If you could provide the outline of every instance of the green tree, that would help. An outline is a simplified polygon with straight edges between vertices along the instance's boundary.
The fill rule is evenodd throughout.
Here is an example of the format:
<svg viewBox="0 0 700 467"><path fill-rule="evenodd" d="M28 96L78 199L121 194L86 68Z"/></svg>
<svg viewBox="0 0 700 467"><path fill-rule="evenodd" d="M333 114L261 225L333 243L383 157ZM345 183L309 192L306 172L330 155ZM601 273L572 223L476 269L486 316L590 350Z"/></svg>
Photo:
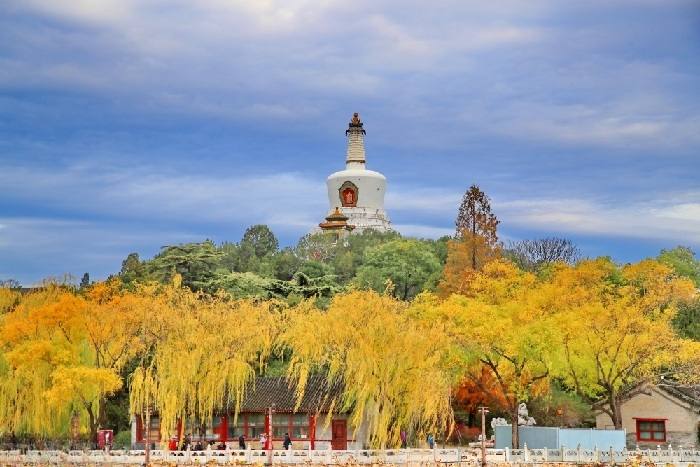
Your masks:
<svg viewBox="0 0 700 467"><path fill-rule="evenodd" d="M331 235L323 234L308 234L299 240L294 248L295 255L306 261L311 260L319 261L325 263L329 263L332 258L336 256L339 249L342 248L342 242L337 242Z"/></svg>
<svg viewBox="0 0 700 467"><path fill-rule="evenodd" d="M691 339L695 341L700 341L700 296L696 295L687 300L680 301L677 306L678 310L672 321L673 326L681 338Z"/></svg>
<svg viewBox="0 0 700 467"><path fill-rule="evenodd" d="M303 260L296 255L291 247L285 247L284 249L272 256L274 273L274 277L279 280L288 281L292 279L295 273L299 270L303 263Z"/></svg>
<svg viewBox="0 0 700 467"><path fill-rule="evenodd" d="M397 239L365 250L363 264L359 269L353 282L360 287L367 287L379 292L384 291L387 287L387 280L392 282L391 294L395 297L404 300L411 300L419 293L428 288L434 287L441 270L441 265L430 244L416 239Z"/></svg>
<svg viewBox="0 0 700 467"><path fill-rule="evenodd" d="M595 428L596 425L595 414L590 405L574 392L568 391L566 387L557 379L553 379L552 383L550 386L550 392L534 397L527 405L529 413L537 422L538 426L554 427L555 426L575 428Z"/></svg>
<svg viewBox="0 0 700 467"><path fill-rule="evenodd" d="M276 253L279 249L279 242L268 226L259 224L247 228L240 243L242 249L249 245L254 256L260 259L267 255Z"/></svg>
<svg viewBox="0 0 700 467"><path fill-rule="evenodd" d="M670 250L662 250L656 258L660 263L665 264L673 269L678 275L692 280L696 287L700 287L700 261L696 259L693 251L689 247L679 246Z"/></svg>
<svg viewBox="0 0 700 467"><path fill-rule="evenodd" d="M199 243L191 243L172 246L163 246L161 252L148 262L148 267L151 277L164 284L172 281L175 275L181 276L182 284L193 290L203 289L210 281L219 266L219 261L222 254L210 240Z"/></svg>
<svg viewBox="0 0 700 467"><path fill-rule="evenodd" d="M661 250L660 254L657 256L657 260L673 269L680 277L684 277L692 281L696 287L700 287L700 261L696 259L693 251L687 247L680 246L670 250ZM672 323L679 335L684 338L700 341L700 295L697 294L689 299L679 302L677 306L677 313L674 317Z"/></svg>
<svg viewBox="0 0 700 467"><path fill-rule="evenodd" d="M330 266L320 261L314 260L307 260L301 267L298 271L310 278L316 278L333 275L333 268Z"/></svg>
<svg viewBox="0 0 700 467"><path fill-rule="evenodd" d="M336 241L333 236L325 234L308 235L299 240L294 250L296 255L304 261L319 261L332 267L337 283L342 285L349 284L356 275L359 267L363 264L364 252L367 248L380 245L402 237L396 232L379 232L372 229L365 229L361 233L353 234L343 237L341 241Z"/></svg>
<svg viewBox="0 0 700 467"><path fill-rule="evenodd" d="M342 245L337 249L337 254L328 262L333 268L339 284L349 284L357 274L358 269L363 263L365 257L364 252L369 248L375 247L401 238L400 234L393 231L381 232L371 229L366 229L358 234L352 234L346 237Z"/></svg>
<svg viewBox="0 0 700 467"><path fill-rule="evenodd" d="M147 271L140 259L138 253L130 253L122 263L122 266L119 275L119 277L123 284L128 285L135 281L143 281L146 277Z"/></svg>
<svg viewBox="0 0 700 467"><path fill-rule="evenodd" d="M242 273L238 272L229 273L220 271L215 274L202 290L220 291L224 291L229 294L235 299L248 298L254 298L266 300L271 298L270 289L274 280L268 278L264 278L256 274L249 272Z"/></svg>
<svg viewBox="0 0 700 467"><path fill-rule="evenodd" d="M79 288L82 290L85 289L90 286L90 278L89 273L85 273L82 278L80 282Z"/></svg>
<svg viewBox="0 0 700 467"><path fill-rule="evenodd" d="M447 260L448 252L448 242L452 239L448 236L443 236L436 240L428 239L422 240L431 245L433 249L436 256L442 265L444 266Z"/></svg>
<svg viewBox="0 0 700 467"><path fill-rule="evenodd" d="M220 258L220 266L228 272L244 272L241 263L239 247L237 244L229 242L224 242L218 249L221 255Z"/></svg>

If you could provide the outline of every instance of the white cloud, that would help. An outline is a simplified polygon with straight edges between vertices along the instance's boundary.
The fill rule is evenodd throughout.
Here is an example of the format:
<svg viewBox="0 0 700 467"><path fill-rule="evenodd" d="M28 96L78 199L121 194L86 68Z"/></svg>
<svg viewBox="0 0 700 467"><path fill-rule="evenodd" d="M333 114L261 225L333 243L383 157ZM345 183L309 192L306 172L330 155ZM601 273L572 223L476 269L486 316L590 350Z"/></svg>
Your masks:
<svg viewBox="0 0 700 467"><path fill-rule="evenodd" d="M223 219L259 219L256 223L274 223L279 215L291 217L305 217L299 213L324 205L325 184L323 180L310 180L298 173L272 173L262 176L238 175L204 175L165 173L158 167L108 167L86 163L50 170L5 166L0 175L0 193L5 192L6 199L19 196L55 210L129 219L173 220L181 218L185 212L189 219L211 222ZM32 185L24 183L28 179L35 181ZM325 207L320 207L319 214L323 214Z"/></svg>
<svg viewBox="0 0 700 467"><path fill-rule="evenodd" d="M392 228L405 237L411 237L431 239L436 239L445 236L450 236L454 235L454 229L443 228L418 224L392 224Z"/></svg>
<svg viewBox="0 0 700 467"><path fill-rule="evenodd" d="M392 184L386 196L385 203L387 211L409 211L416 215L422 215L447 214L452 215L456 213L463 195L453 192L443 191L439 189L426 187L414 187L398 184Z"/></svg>
<svg viewBox="0 0 700 467"><path fill-rule="evenodd" d="M560 232L566 234L643 238L660 240L667 239L674 239L678 242L687 242L696 243L700 241L700 204L684 204L659 207L657 202L647 204L637 203L630 205L605 205L582 199L531 199L498 203L494 209L498 209L499 219L510 226L546 232Z"/></svg>

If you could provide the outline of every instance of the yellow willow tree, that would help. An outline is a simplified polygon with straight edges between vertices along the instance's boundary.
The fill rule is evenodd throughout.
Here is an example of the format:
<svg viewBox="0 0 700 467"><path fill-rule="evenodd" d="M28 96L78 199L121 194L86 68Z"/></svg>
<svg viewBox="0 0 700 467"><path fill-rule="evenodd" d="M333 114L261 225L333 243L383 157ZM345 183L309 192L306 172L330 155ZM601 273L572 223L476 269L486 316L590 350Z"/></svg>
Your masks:
<svg viewBox="0 0 700 467"><path fill-rule="evenodd" d="M83 331L83 338L89 357L85 361L85 369L75 369L76 374L67 373L65 378L54 378L57 393L62 393L65 401L71 394L81 403L88 417L91 439L95 439L98 429L105 424L105 405L108 397L122 387L121 374L126 364L134 359L142 350L139 332L143 315L141 311L142 302L139 297L121 288L120 280L115 279L105 282L96 283L85 290L84 295L86 305L79 318ZM81 384L76 387L76 381L83 380L96 383L92 391L97 390L99 395L95 398L87 398L82 392L81 388L89 388L90 384Z"/></svg>
<svg viewBox="0 0 700 467"><path fill-rule="evenodd" d="M40 435L65 433L71 414L65 407L58 407L45 397L51 386L51 374L57 366L75 364L77 360L76 349L72 342L79 337L72 332L75 311L80 306L80 300L75 297L64 284L48 282L29 293L9 312L3 315L0 330L0 343L2 350L2 363L0 367L0 421L2 432L23 433Z"/></svg>
<svg viewBox="0 0 700 467"><path fill-rule="evenodd" d="M68 284L49 281L23 298L13 311L4 315L0 329L3 357L0 373L0 395L2 402L4 429L14 432L41 435L66 435L70 430L73 415L83 419L81 426L87 426L93 440L101 421L98 416L106 398L122 386L119 372L129 355L133 355L137 348L131 347L134 330L129 330L131 315L123 313L124 307L118 305L116 285L96 284L93 291L88 293L88 299L75 294L75 288ZM99 356L107 348L112 357Z"/></svg>
<svg viewBox="0 0 700 467"><path fill-rule="evenodd" d="M218 408L239 410L245 384L255 376L255 368L268 359L281 326L282 315L279 303L250 300L230 300L224 295L210 296L181 287L177 275L173 285L141 287L137 292L143 299L145 317L141 336L149 353L132 374L130 380L131 412L146 417L152 410L158 413L163 440L172 435L182 435L174 432L178 420L197 423L195 429L207 422Z"/></svg>
<svg viewBox="0 0 700 467"><path fill-rule="evenodd" d="M676 303L680 300L689 299L694 292L692 281L676 277L672 269L653 260L646 260L639 263L619 267L606 258L584 261L574 268L561 265L554 270L550 282L558 290L561 313L559 329L562 334L566 364L562 375L567 383L591 404L603 402L598 407L608 415L616 428L622 428L621 407L623 403L646 389L646 384L652 384L663 374L671 375L694 355L686 350L693 344L679 339L671 325Z"/></svg>
<svg viewBox="0 0 700 467"><path fill-rule="evenodd" d="M92 370L91 354L84 340L84 332L80 318L85 309L85 301L74 293L74 288L68 284L48 281L40 287L26 295L13 310L3 316L0 328L0 344L2 348L2 362L0 370L0 398L2 431L38 435L66 435L69 431L74 402L78 404L93 400L100 386L107 391L121 384L118 377L111 379L100 373L89 377L75 378L77 369L88 371ZM72 390L70 395L60 388L65 378L71 380L71 389L81 388L79 397Z"/></svg>
<svg viewBox="0 0 700 467"><path fill-rule="evenodd" d="M298 395L303 394L309 375L320 374L326 377L330 387L342 386L341 396L330 402L331 411L350 413L350 423L357 429L362 425L366 426L369 444L376 447L399 446L402 428L421 437L430 432L442 432L451 427L453 418L450 403L451 389L456 380L444 344L444 335L440 326L431 327L410 318L407 309L408 305L391 297L371 291L353 291L348 293L335 295L327 311L316 309L308 300L289 312L289 324L279 343L292 350L288 377L298 380Z"/></svg>
<svg viewBox="0 0 700 467"><path fill-rule="evenodd" d="M520 404L528 402L532 396L547 390L550 377L557 362L557 341L555 331L552 325L556 309L547 305L556 299L552 296L543 296L537 279L533 274L521 271L513 264L504 260L497 260L484 265L483 269L475 274L464 295L453 295L445 301L440 301L434 296L425 294L414 306L423 310L422 315L431 319L445 322L449 339L446 343L455 347L464 356L460 366L463 377L481 390L491 403L509 415L512 425L512 446L518 448L518 411Z"/></svg>

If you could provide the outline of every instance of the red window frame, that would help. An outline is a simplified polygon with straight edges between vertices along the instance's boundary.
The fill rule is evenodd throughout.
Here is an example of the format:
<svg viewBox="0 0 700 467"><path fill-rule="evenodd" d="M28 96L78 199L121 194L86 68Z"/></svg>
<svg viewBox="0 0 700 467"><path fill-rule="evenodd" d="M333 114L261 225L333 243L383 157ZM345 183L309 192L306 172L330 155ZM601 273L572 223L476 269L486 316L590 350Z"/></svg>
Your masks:
<svg viewBox="0 0 700 467"><path fill-rule="evenodd" d="M666 432L666 424L667 418L640 418L634 417L636 424L636 439L640 442L655 442L657 443L666 442L667 437ZM648 436L643 436L644 434L648 434Z"/></svg>

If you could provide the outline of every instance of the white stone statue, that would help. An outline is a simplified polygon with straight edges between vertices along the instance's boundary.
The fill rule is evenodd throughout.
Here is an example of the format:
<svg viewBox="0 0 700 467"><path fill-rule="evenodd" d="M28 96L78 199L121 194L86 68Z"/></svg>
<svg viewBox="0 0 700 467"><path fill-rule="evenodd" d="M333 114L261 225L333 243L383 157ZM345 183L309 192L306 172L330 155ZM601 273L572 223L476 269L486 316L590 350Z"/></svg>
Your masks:
<svg viewBox="0 0 700 467"><path fill-rule="evenodd" d="M532 417L530 417L525 403L520 403L518 409L518 425L523 426L531 426L536 425L536 420Z"/></svg>
<svg viewBox="0 0 700 467"><path fill-rule="evenodd" d="M509 424L505 418L499 417L497 418L493 418L491 421L491 426L494 431L496 426L504 426L509 425Z"/></svg>

